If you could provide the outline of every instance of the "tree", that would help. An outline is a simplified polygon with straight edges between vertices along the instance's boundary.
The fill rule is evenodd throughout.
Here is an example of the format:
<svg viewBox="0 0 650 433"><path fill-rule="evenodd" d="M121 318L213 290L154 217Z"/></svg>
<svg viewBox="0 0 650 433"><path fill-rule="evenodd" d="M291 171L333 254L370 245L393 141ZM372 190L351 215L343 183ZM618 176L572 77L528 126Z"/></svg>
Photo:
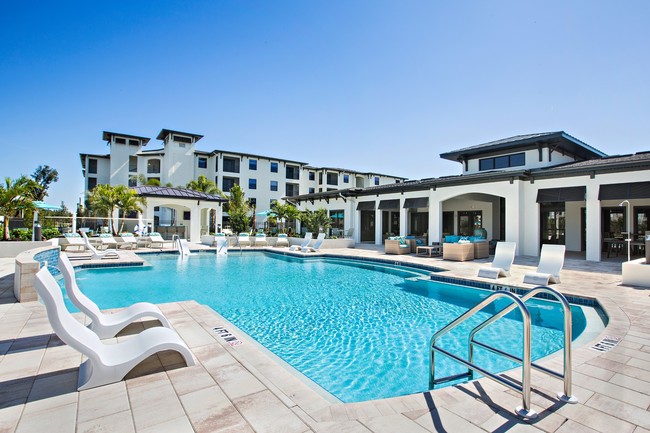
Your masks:
<svg viewBox="0 0 650 433"><path fill-rule="evenodd" d="M282 221L282 225L281 230L284 234L286 230L286 224L287 220L295 219L299 217L299 212L293 204L287 203L283 204L276 200L274 200L270 207L272 211L276 214L277 221Z"/></svg>
<svg viewBox="0 0 650 433"><path fill-rule="evenodd" d="M251 218L249 214L251 207L249 202L245 200L245 194L239 185L235 185L230 189L227 206L229 218L231 227L235 233L244 232L250 230Z"/></svg>
<svg viewBox="0 0 650 433"><path fill-rule="evenodd" d="M123 185L118 185L114 187L114 192L116 199L116 207L122 212L122 219L119 230L118 232L122 232L128 214L132 212L143 212L142 206L146 206L146 198L138 195L135 190L128 188Z"/></svg>
<svg viewBox="0 0 650 433"><path fill-rule="evenodd" d="M39 165L31 176L35 183L38 187L34 194L34 199L36 200L43 201L48 194L48 190L51 184L58 181L59 178L57 170L52 168L47 165Z"/></svg>
<svg viewBox="0 0 650 433"><path fill-rule="evenodd" d="M135 175L130 177L130 179L135 180L138 186L144 185L153 186L161 186L161 184L160 180L153 178L147 178L144 174L140 174L136 176ZM169 183L168 186L172 186Z"/></svg>
<svg viewBox="0 0 650 433"><path fill-rule="evenodd" d="M5 180L4 185L0 185L0 215L4 216L3 231L3 240L9 240L9 218L15 215L18 211L34 208L33 201L34 197L33 195L36 188L36 184L32 179L22 176L17 179L13 180L8 177Z"/></svg>
<svg viewBox="0 0 650 433"><path fill-rule="evenodd" d="M113 231L113 226L112 219L113 213L117 205L118 201L117 195L115 189L111 186L107 184L98 184L90 193L88 200L93 210L100 214L103 213L107 215L110 230Z"/></svg>
<svg viewBox="0 0 650 433"><path fill-rule="evenodd" d="M216 183L209 179L204 175L199 175L198 179L190 181L186 186L189 189L206 193L220 196L226 198L225 194L217 187ZM216 210L212 209L210 211L210 231L216 231L214 229L216 222Z"/></svg>
<svg viewBox="0 0 650 433"><path fill-rule="evenodd" d="M323 232L331 227L331 219L328 217L326 208L320 208L315 211L308 210L301 212L299 217L300 221L304 224L308 231L315 233Z"/></svg>

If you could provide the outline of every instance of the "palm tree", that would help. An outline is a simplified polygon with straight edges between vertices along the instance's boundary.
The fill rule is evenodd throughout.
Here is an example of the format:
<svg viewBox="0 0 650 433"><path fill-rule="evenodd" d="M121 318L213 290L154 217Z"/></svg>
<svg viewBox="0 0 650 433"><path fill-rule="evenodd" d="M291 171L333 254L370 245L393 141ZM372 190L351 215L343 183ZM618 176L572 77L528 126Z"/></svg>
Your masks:
<svg viewBox="0 0 650 433"><path fill-rule="evenodd" d="M5 180L4 185L0 185L0 215L4 216L3 231L3 240L9 240L9 218L13 216L19 211L34 208L33 201L33 193L38 189L36 183L32 180L22 175L20 178L13 180L8 177Z"/></svg>
<svg viewBox="0 0 650 433"><path fill-rule="evenodd" d="M123 231L125 221L128 214L132 212L143 212L142 206L146 206L146 198L138 195L134 189L130 189L123 185L118 185L114 187L114 191L116 198L116 206L122 213L122 219L118 233Z"/></svg>
<svg viewBox="0 0 650 433"><path fill-rule="evenodd" d="M91 192L89 196L89 201L93 210L99 213L105 213L108 218L108 222L110 230L113 231L112 216L118 202L118 199L114 188L107 184L98 184Z"/></svg>
<svg viewBox="0 0 650 433"><path fill-rule="evenodd" d="M326 208L320 208L315 211L306 210L302 212L299 216L300 221L306 226L307 230L316 233L322 231L324 232L331 227L331 219L328 217Z"/></svg>
<svg viewBox="0 0 650 433"><path fill-rule="evenodd" d="M236 232L244 232L249 230L251 221L251 217L249 215L251 208L250 203L244 198L245 194L239 185L235 185L230 189L227 206L231 228Z"/></svg>
<svg viewBox="0 0 650 433"><path fill-rule="evenodd" d="M299 213L295 206L289 203L283 204L276 200L274 200L270 207L272 211L276 214L276 218L278 221L282 221L282 233L285 233L286 229L286 222L289 220L295 219L298 217Z"/></svg>
<svg viewBox="0 0 650 433"><path fill-rule="evenodd" d="M31 176L35 182L38 187L38 190L34 198L41 201L44 200L48 193L49 186L53 183L58 181L59 177L57 170L46 165L39 165Z"/></svg>
<svg viewBox="0 0 650 433"><path fill-rule="evenodd" d="M193 180L189 182L186 186L186 188L197 191L200 191L209 194L217 195L226 198L225 194L219 189L214 181L210 180L204 175L199 175L197 180ZM211 209L209 218L210 222L210 231L217 231L212 228L214 228L216 223L216 210Z"/></svg>

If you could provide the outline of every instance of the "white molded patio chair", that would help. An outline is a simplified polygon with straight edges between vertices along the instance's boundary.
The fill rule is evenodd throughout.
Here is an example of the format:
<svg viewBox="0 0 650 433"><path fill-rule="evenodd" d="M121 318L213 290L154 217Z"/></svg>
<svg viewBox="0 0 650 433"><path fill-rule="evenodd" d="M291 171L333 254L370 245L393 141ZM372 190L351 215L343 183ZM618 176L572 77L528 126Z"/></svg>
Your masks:
<svg viewBox="0 0 650 433"><path fill-rule="evenodd" d="M323 232L324 233L319 233L316 240L313 245L314 246L308 246L301 248L302 253L303 252L318 252L320 247L322 244L325 238L326 234Z"/></svg>
<svg viewBox="0 0 650 433"><path fill-rule="evenodd" d="M266 238L266 234L262 233L257 233L254 237L254 244L256 247L259 246L268 246L268 243Z"/></svg>
<svg viewBox="0 0 650 433"><path fill-rule="evenodd" d="M514 260L516 247L516 242L498 242L496 246L494 258L491 266L479 268L478 277L498 279L501 275L505 277L510 276L510 268Z"/></svg>
<svg viewBox="0 0 650 433"><path fill-rule="evenodd" d="M91 320L90 329L98 335L100 339L110 338L113 337L128 325L143 317L152 317L160 321L163 327L171 328L170 323L161 311L156 305L146 302L136 303L113 314L108 314L102 313L98 306L83 293L79 288L76 282L75 275L75 271L71 263L65 254L60 254L58 267L64 278L65 288L69 298L76 307L88 316Z"/></svg>
<svg viewBox="0 0 650 433"><path fill-rule="evenodd" d="M79 251L85 251L86 247L85 241L83 239L78 233L65 233L63 238L60 239L59 243L63 251L67 250L74 247Z"/></svg>
<svg viewBox="0 0 650 433"><path fill-rule="evenodd" d="M120 381L124 378L126 374L142 361L154 354L162 351L171 350L177 351L184 359L187 365L191 366L195 364L191 351L176 332L172 329L161 327L149 328L125 341L114 344L104 344L96 334L75 319L66 309L60 287L47 268L43 267L35 276L34 285L46 308L49 321L55 333L62 341L88 358L79 368L78 387L79 391Z"/></svg>
<svg viewBox="0 0 650 433"><path fill-rule="evenodd" d="M101 250L105 250L110 248L117 249L118 247L118 243L115 239L112 234L106 233L101 233L103 234L99 234L99 243L98 248Z"/></svg>
<svg viewBox="0 0 650 433"><path fill-rule="evenodd" d="M245 233L243 232L238 234L238 242L240 247L247 246L251 246L250 236L249 233Z"/></svg>
<svg viewBox="0 0 650 433"><path fill-rule="evenodd" d="M543 244L541 250L540 259L537 270L536 272L530 272L525 275L523 282L528 284L539 285L547 285L550 283L560 283L560 272L563 266L565 254L565 245Z"/></svg>
<svg viewBox="0 0 650 433"><path fill-rule="evenodd" d="M121 258L120 254L115 250L98 251L90 242L85 232L82 232L82 236L86 245L86 247L92 254L90 258L92 259L115 258Z"/></svg>
<svg viewBox="0 0 650 433"><path fill-rule="evenodd" d="M278 234L277 236L277 240L275 246L278 247L289 247L288 235L286 234Z"/></svg>
<svg viewBox="0 0 650 433"><path fill-rule="evenodd" d="M136 249L137 247L137 240L132 233L124 232L119 235L115 240L117 241L117 248L121 248Z"/></svg>
<svg viewBox="0 0 650 433"><path fill-rule="evenodd" d="M163 239L159 232L152 232L148 235L149 243L150 241L149 248L158 248L163 249L167 245L171 247L175 246L174 240L167 240Z"/></svg>
<svg viewBox="0 0 650 433"><path fill-rule="evenodd" d="M294 245L290 247L291 252L292 251L301 251L302 249L307 247L311 241L313 236L313 232L307 232L304 239L303 240L302 244L298 245Z"/></svg>

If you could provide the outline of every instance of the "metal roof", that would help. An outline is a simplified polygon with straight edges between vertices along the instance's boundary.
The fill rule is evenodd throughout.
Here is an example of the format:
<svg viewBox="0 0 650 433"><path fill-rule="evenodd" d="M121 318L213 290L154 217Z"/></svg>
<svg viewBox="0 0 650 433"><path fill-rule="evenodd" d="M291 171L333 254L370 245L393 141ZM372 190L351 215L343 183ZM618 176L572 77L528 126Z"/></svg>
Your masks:
<svg viewBox="0 0 650 433"><path fill-rule="evenodd" d="M562 131L551 132L521 135L511 137L439 154L441 158L453 161L457 161L480 155L506 151L514 151L519 149L532 148L540 144L552 144L565 151L570 154L575 155L583 159L589 159L607 157L605 153L598 150Z"/></svg>
<svg viewBox="0 0 650 433"><path fill-rule="evenodd" d="M195 142L198 142L202 137L203 139L203 135L200 135L191 133L172 130L166 129L162 129L161 131L156 138L156 139L164 141L169 134L176 134L183 135L191 137L195 139Z"/></svg>
<svg viewBox="0 0 650 433"><path fill-rule="evenodd" d="M110 140L112 136L117 136L127 138L132 138L140 140L144 141L143 142L143 146L147 144L150 140L150 138L149 137L145 137L127 134L111 132L107 131L103 131L102 138L105 141L110 141Z"/></svg>
<svg viewBox="0 0 650 433"><path fill-rule="evenodd" d="M188 189L180 188L157 186L142 185L133 188L138 195L146 197L164 197L191 200L199 200L217 202L227 202L228 200L220 196L216 195Z"/></svg>

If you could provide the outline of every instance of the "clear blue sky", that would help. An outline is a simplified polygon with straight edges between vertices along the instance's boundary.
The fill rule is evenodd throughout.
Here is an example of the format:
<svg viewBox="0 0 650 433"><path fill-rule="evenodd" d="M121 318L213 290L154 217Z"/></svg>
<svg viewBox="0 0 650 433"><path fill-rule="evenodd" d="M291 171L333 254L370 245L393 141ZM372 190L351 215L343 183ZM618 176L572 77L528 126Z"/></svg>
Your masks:
<svg viewBox="0 0 650 433"><path fill-rule="evenodd" d="M2 0L0 11L0 177L29 175L41 163L58 169L61 180L51 188L49 203L64 200L71 209L83 191L79 153L108 153L100 134L105 130L151 137L150 149L160 146L155 137L163 127L205 135L197 147L202 150L222 149L282 157L322 165L393 174L415 179L460 173L460 164L439 160L439 153L519 134L562 130L611 155L650 150L650 9L649 1L410 1L352 0L302 1L181 1L39 2Z"/></svg>

